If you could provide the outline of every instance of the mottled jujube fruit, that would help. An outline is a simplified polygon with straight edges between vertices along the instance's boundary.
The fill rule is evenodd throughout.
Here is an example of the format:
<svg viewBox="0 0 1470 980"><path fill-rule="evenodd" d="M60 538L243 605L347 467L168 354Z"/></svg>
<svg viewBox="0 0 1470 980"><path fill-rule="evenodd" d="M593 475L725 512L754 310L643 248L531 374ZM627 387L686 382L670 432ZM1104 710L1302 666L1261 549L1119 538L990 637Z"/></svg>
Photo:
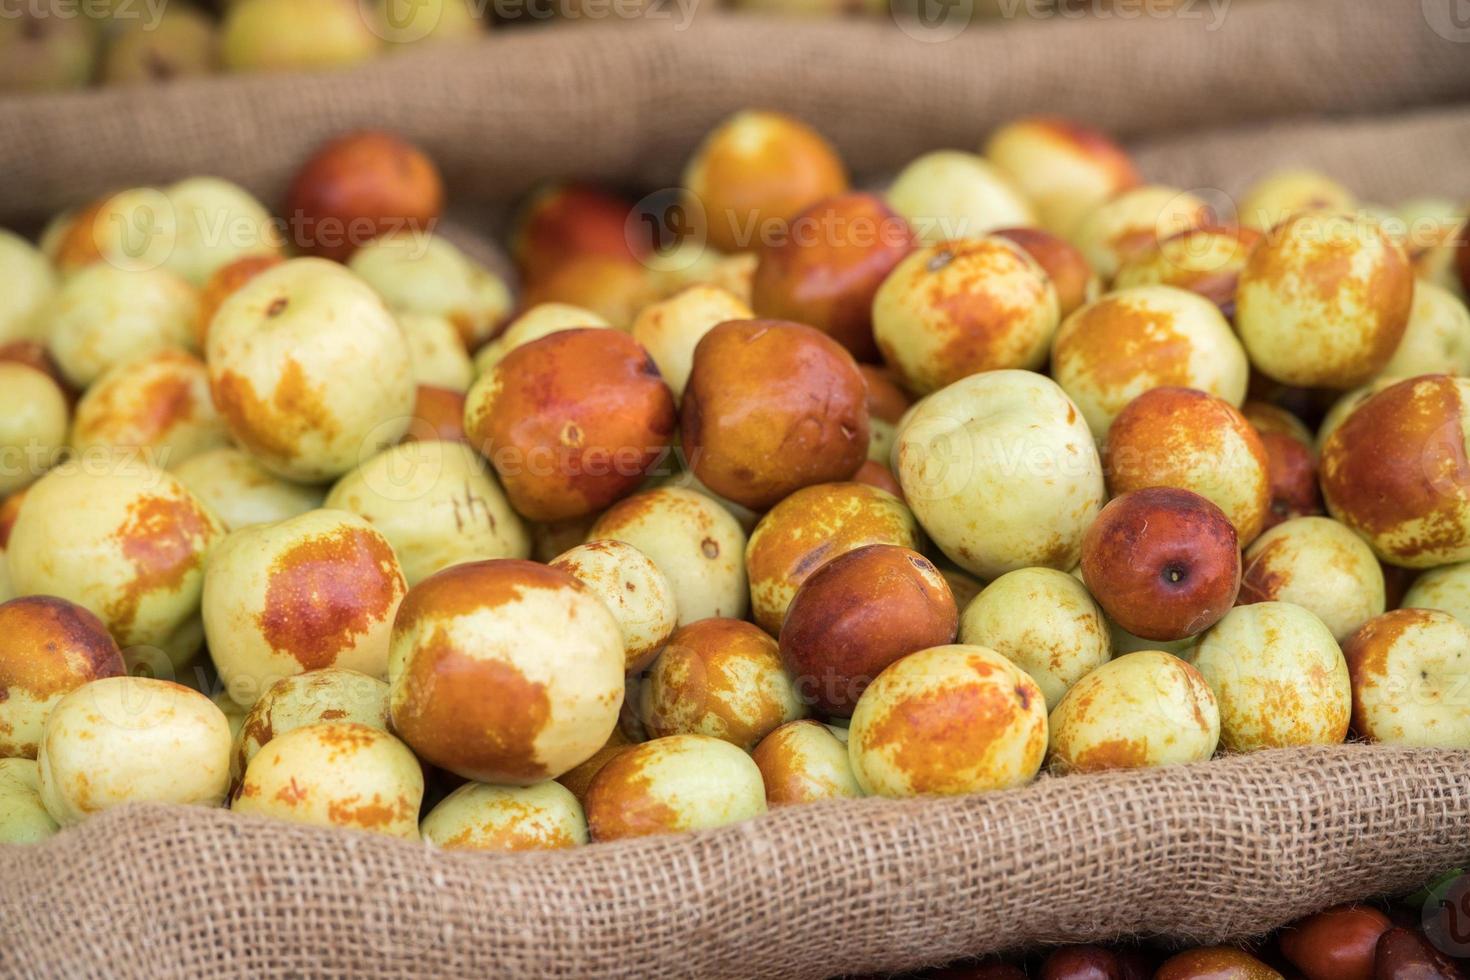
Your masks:
<svg viewBox="0 0 1470 980"><path fill-rule="evenodd" d="M827 562L803 582L793 599L780 635L781 655L802 697L824 714L850 715L866 687L886 666L914 651L952 643L957 631L958 611L947 583L929 560L905 547L877 544L851 551Z"/></svg>
<svg viewBox="0 0 1470 980"><path fill-rule="evenodd" d="M876 195L852 192L817 203L793 218L788 234L758 250L759 258L752 283L752 304L758 316L792 320L818 328L840 342L860 361L875 361L879 355L873 335L872 300L883 280L914 246L914 236L906 220L887 207Z"/></svg>
<svg viewBox="0 0 1470 980"><path fill-rule="evenodd" d="M467 396L464 425L468 439L491 461L515 510L533 521L557 521L599 512L636 489L650 466L665 452L675 429L674 398L647 352L626 334L613 330L594 328L559 331L516 348L476 382Z"/></svg>
<svg viewBox="0 0 1470 980"><path fill-rule="evenodd" d="M682 447L697 478L717 494L756 510L764 510L803 486L849 479L867 457L869 435L866 383L849 353L827 335L801 324L772 320L729 321L714 328L699 342L682 406Z"/></svg>

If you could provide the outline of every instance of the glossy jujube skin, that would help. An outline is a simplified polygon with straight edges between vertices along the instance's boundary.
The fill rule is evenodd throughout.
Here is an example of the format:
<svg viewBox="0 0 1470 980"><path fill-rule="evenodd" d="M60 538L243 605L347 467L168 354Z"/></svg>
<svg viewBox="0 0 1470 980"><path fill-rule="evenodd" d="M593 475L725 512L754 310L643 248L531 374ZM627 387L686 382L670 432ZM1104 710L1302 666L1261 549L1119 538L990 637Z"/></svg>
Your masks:
<svg viewBox="0 0 1470 980"><path fill-rule="evenodd" d="M586 760L559 776L555 781L570 791L580 803L585 803L586 795L593 779L609 762L638 743L625 732L625 727L629 727L625 720L621 719L605 744ZM627 705L625 697L624 716L636 710ZM629 695L636 694L631 684L628 690ZM633 725L642 724L633 716Z"/></svg>
<svg viewBox="0 0 1470 980"><path fill-rule="evenodd" d="M1016 787L1030 781L1038 772L1047 750L1048 726L1044 698L1032 679L1000 654L981 646L945 645L915 652L892 664L867 687L854 712L849 732L849 754L855 776L865 792L890 797L963 794Z"/></svg>
<svg viewBox="0 0 1470 980"><path fill-rule="evenodd" d="M423 768L406 745L383 730L354 722L329 722L297 728L270 741L250 762L231 805L232 811L300 823L368 831L413 840L418 838L418 817L424 790Z"/></svg>
<svg viewBox="0 0 1470 980"><path fill-rule="evenodd" d="M1248 188L1238 207L1240 222L1245 227L1262 232L1270 232L1288 219L1302 212L1327 210L1350 211L1356 207L1356 199L1350 191L1324 174L1310 170L1288 170L1274 173L1263 178Z"/></svg>
<svg viewBox="0 0 1470 980"><path fill-rule="evenodd" d="M283 678L271 686L244 715L236 735L232 752L232 776L238 779L261 748L274 739L302 727L329 722L352 722L387 731L389 689L385 681L354 670L336 667L327 667Z"/></svg>
<svg viewBox="0 0 1470 980"><path fill-rule="evenodd" d="M831 799L859 797L864 794L853 773L845 741L826 725L813 720L797 720L781 726L762 739L752 752L752 757L761 771L768 805L773 807Z"/></svg>
<svg viewBox="0 0 1470 980"><path fill-rule="evenodd" d="M464 442L468 445L468 438L463 427L466 397L464 392L420 384L416 389L413 417L400 442L411 442L416 440L431 441L435 440Z"/></svg>
<svg viewBox="0 0 1470 980"><path fill-rule="evenodd" d="M1246 266L1252 250L1262 237L1259 231L1230 225L1206 225L1163 239L1156 248L1139 253L1124 262L1113 279L1113 288L1120 289L1149 285L1165 285L1194 292L1216 304L1227 317L1233 316L1239 276Z"/></svg>
<svg viewBox="0 0 1470 980"><path fill-rule="evenodd" d="M1310 610L1328 626L1338 643L1344 642L1360 625L1385 611L1385 582L1382 566L1361 538L1339 522L1323 517L1306 517L1288 521L1262 534L1245 552L1241 587L1237 601L1242 604L1269 601L1289 602Z"/></svg>
<svg viewBox="0 0 1470 980"><path fill-rule="evenodd" d="M324 492L319 488L290 482L266 470L248 453L235 447L221 447L192 456L172 471L180 482L217 516L227 530L236 530L254 525L275 523L294 517L321 506Z"/></svg>
<svg viewBox="0 0 1470 980"><path fill-rule="evenodd" d="M193 342L199 302L197 292L183 280L160 268L132 269L98 262L64 279L45 315L49 349L70 384L83 389L119 361L172 346L189 347Z"/></svg>
<svg viewBox="0 0 1470 980"><path fill-rule="evenodd" d="M746 752L718 738L685 733L642 743L615 757L593 778L584 803L592 840L603 841L717 827L758 816L768 810L761 771Z"/></svg>
<svg viewBox="0 0 1470 980"><path fill-rule="evenodd" d="M1092 437L1077 407L1055 383L1040 375L1022 371L994 371L966 378L916 404L897 435L895 470L910 508L935 544L961 568L987 579L1018 568L1042 566L1066 570L1076 565L1084 534L1105 500L1102 466Z"/></svg>
<svg viewBox="0 0 1470 980"><path fill-rule="evenodd" d="M1069 119L1053 116L1036 116L1011 122L995 131L985 145L985 155L1032 201L1042 224L1055 235L1068 235L1087 214L1115 196L1140 184L1142 178L1126 152L1103 132Z"/></svg>
<svg viewBox="0 0 1470 980"><path fill-rule="evenodd" d="M97 680L73 690L58 703L46 720L38 757L41 797L48 813L62 827L73 826L96 812L132 801L218 806L224 799L229 783L230 729L225 715L205 695L171 682L140 677L116 676Z"/></svg>
<svg viewBox="0 0 1470 980"><path fill-rule="evenodd" d="M992 236L945 241L914 252L897 265L873 297L873 330L885 362L909 390L923 395L978 372L1011 368L1038 369L1043 364L1060 319L1057 291L1043 269L1022 247L1005 238Z"/></svg>
<svg viewBox="0 0 1470 980"><path fill-rule="evenodd" d="M897 497L880 489L853 482L809 486L790 495L764 515L751 533L744 556L755 623L774 636L779 633L788 608L802 583L825 562L870 543L897 545L917 551L922 548L923 535L913 514Z"/></svg>
<svg viewBox="0 0 1470 980"><path fill-rule="evenodd" d="M430 386L463 392L467 390L475 375L473 365L463 340L453 322L441 314L398 311L397 318L410 346L414 379L417 386Z"/></svg>
<svg viewBox="0 0 1470 980"><path fill-rule="evenodd" d="M1034 679L1045 697L1050 711L1074 683L1113 657L1110 628L1101 608L1074 575L1048 568L1027 568L1010 572L995 580L963 608L958 631L960 643L989 647L1009 659Z"/></svg>
<svg viewBox="0 0 1470 980"><path fill-rule="evenodd" d="M1447 955L1429 941L1420 930L1393 926L1381 934L1375 947L1374 959L1375 979L1386 977L1390 979L1424 977L1434 980L1458 980L1464 974Z"/></svg>
<svg viewBox="0 0 1470 980"><path fill-rule="evenodd" d="M1436 610L1398 609L1369 620L1342 644L1353 685L1353 730L1367 739L1387 744L1463 749L1470 748L1470 712L1466 711L1464 692L1470 675L1470 629L1448 613Z"/></svg>
<svg viewBox="0 0 1470 980"><path fill-rule="evenodd" d="M1459 376L1470 374L1470 313L1464 301L1445 288L1421 279L1415 282L1413 305L1403 337L1381 373L1392 376L1411 377L1434 372Z"/></svg>
<svg viewBox="0 0 1470 980"><path fill-rule="evenodd" d="M929 560L908 548L879 544L852 550L823 564L798 588L780 632L780 653L801 698L826 715L850 716L870 682L889 665L913 651L952 644L957 631L958 611L947 583Z"/></svg>
<svg viewBox="0 0 1470 980"><path fill-rule="evenodd" d="M778 112L746 110L729 117L706 136L684 169L682 183L698 214L702 207L708 244L724 252L734 252L754 248L764 222L785 222L815 202L847 191L847 174L834 149L821 135L801 121Z"/></svg>
<svg viewBox="0 0 1470 980"><path fill-rule="evenodd" d="M421 825L422 839L448 850L509 851L562 849L582 845L588 842L586 818L581 804L569 790L555 782L548 781L527 787L494 786L478 783L468 783L452 792L425 817Z"/></svg>
<svg viewBox="0 0 1470 980"><path fill-rule="evenodd" d="M371 524L391 543L409 587L443 568L460 562L496 558L528 558L531 541L521 520L479 456L461 442L418 440L388 448L343 477L327 495L323 506L357 513Z"/></svg>
<svg viewBox="0 0 1470 980"><path fill-rule="evenodd" d="M486 374L509 353L522 345L563 330L582 328L607 328L611 326L603 316L590 310L565 303L546 302L530 306L507 324L503 330L476 353L474 363L476 376Z"/></svg>
<svg viewBox="0 0 1470 980"><path fill-rule="evenodd" d="M892 450L896 437L896 427L913 402L887 369L871 365L858 365L867 384L870 434L868 453L869 460L888 466L891 460Z"/></svg>
<svg viewBox="0 0 1470 980"><path fill-rule="evenodd" d="M376 291L399 317L413 314L440 317L448 321L464 350L472 349L490 338L511 308L512 298L505 283L447 239L421 230L383 235L361 246L347 265Z"/></svg>
<svg viewBox="0 0 1470 980"><path fill-rule="evenodd" d="M1155 980L1283 980L1281 974L1253 956L1237 948L1221 946L1197 948L1180 953L1166 961L1155 974Z"/></svg>
<svg viewBox="0 0 1470 980"><path fill-rule="evenodd" d="M126 670L120 650L102 622L93 614L71 602L50 596L32 595L13 599L0 605L0 758L17 757L35 759L47 716L66 694L98 678L122 675Z"/></svg>
<svg viewBox="0 0 1470 980"><path fill-rule="evenodd" d="M1320 619L1305 608L1282 602L1266 602L1236 607L1206 633L1187 657L1210 686L1219 707L1221 747L1230 752L1247 752L1261 749L1341 743L1347 734L1351 710L1351 694L1347 665L1332 633Z"/></svg>
<svg viewBox="0 0 1470 980"><path fill-rule="evenodd" d="M1321 464L1323 492L1330 514L1364 537L1382 560L1409 568L1429 568L1470 559L1470 463L1467 459L1466 433L1470 428L1470 381L1435 375L1399 382L1370 397L1333 431L1323 446Z"/></svg>
<svg viewBox="0 0 1470 980"><path fill-rule="evenodd" d="M67 440L69 410L65 393L57 383L41 371L20 362L0 361L0 453L4 454L5 464L0 467L0 495L11 494L29 485L49 467L63 458Z"/></svg>
<svg viewBox="0 0 1470 980"><path fill-rule="evenodd" d="M1218 705L1205 679L1188 663L1162 651L1146 650L1126 654L1106 663L1074 684L1051 713L1049 767L1055 773L1091 772L1206 761L1212 756L1219 742L1220 716Z"/></svg>
<svg viewBox="0 0 1470 980"><path fill-rule="evenodd" d="M230 435L211 398L208 370L202 360L179 348L170 348L117 364L98 378L77 403L70 444L79 452L108 448L144 451L157 464L172 469L196 455L229 445Z"/></svg>
<svg viewBox="0 0 1470 980"><path fill-rule="evenodd" d="M745 561L747 538L738 521L712 497L691 489L669 486L637 494L608 509L587 531L587 540L610 539L627 542L652 560L674 589L678 619L680 626L711 617L743 618L748 608L749 597Z"/></svg>
<svg viewBox="0 0 1470 980"><path fill-rule="evenodd" d="M617 621L623 636L626 673L636 673L648 665L676 629L678 610L674 588L652 559L627 542L606 539L588 541L554 558L549 565L567 572L580 581L602 600Z"/></svg>
<svg viewBox="0 0 1470 980"><path fill-rule="evenodd" d="M1129 632L1149 640L1170 641L1196 634L1218 622L1236 601L1242 574L1238 537L1226 514L1205 498L1186 490L1159 487L1133 491L1111 500L1088 529L1081 549L1081 572L1089 590L1111 619Z"/></svg>
<svg viewBox="0 0 1470 980"><path fill-rule="evenodd" d="M917 157L897 174L885 195L888 205L909 221L920 241L926 245L935 245L947 240L985 235L996 228L1034 225L1037 219L1033 207L1000 170L978 155L956 150L940 150Z"/></svg>
<svg viewBox="0 0 1470 980"><path fill-rule="evenodd" d="M512 506L526 518L539 521L563 520L600 511L632 492L669 443L675 428L674 398L647 352L626 334L606 329L578 329L558 332L516 348L473 385L466 399L465 434L497 471Z"/></svg>
<svg viewBox="0 0 1470 980"><path fill-rule="evenodd" d="M1104 438L1113 419L1135 398L1154 387L1172 386L1196 389L1223 399L1234 407L1244 402L1250 369L1245 353L1219 309L1199 295L1167 286L1145 286L1109 293L1075 311L1058 329L1052 351L1052 372L1056 381L1076 403L1098 441Z"/></svg>
<svg viewBox="0 0 1470 980"><path fill-rule="evenodd" d="M1262 530L1266 531L1286 521L1303 517L1320 515L1325 512L1319 482L1318 464L1310 440L1277 431L1263 431L1257 426L1263 448L1266 452L1270 502Z"/></svg>
<svg viewBox="0 0 1470 980"><path fill-rule="evenodd" d="M345 511L321 509L274 524L255 526L232 532L212 553L205 580L202 609L211 656L226 689L238 704L248 707L281 678L327 667L343 667L383 679L387 672L389 630L407 587L390 543L365 519Z"/></svg>
<svg viewBox="0 0 1470 980"><path fill-rule="evenodd" d="M444 202L444 187L436 166L418 148L389 133L374 131L348 133L321 146L296 174L288 192L284 210L295 246L305 253L345 262L358 247L379 235L406 227L424 231L440 215Z"/></svg>
<svg viewBox="0 0 1470 980"><path fill-rule="evenodd" d="M399 440L408 427L415 395L409 346L402 330L376 293L363 281L340 266L318 258L300 258L261 272L225 300L210 325L206 356L214 400L233 437L272 472L298 482L318 482L340 475L374 452Z"/></svg>
<svg viewBox="0 0 1470 980"><path fill-rule="evenodd" d="M587 309L620 331L628 332L639 311L662 297L663 284L645 264L597 255L583 255L571 259L554 269L543 278L525 284L520 297L521 305L526 308L550 304L569 305Z"/></svg>
<svg viewBox="0 0 1470 980"><path fill-rule="evenodd" d="M1114 496L1149 487L1171 487L1193 491L1220 507L1236 530L1240 543L1252 542L1264 526L1270 503L1269 461L1259 435L1238 410L1224 400L1190 388L1163 387L1147 391L1129 403L1110 425L1101 459L1109 490Z"/></svg>
<svg viewBox="0 0 1470 980"><path fill-rule="evenodd" d="M145 464L113 466L105 474L88 467L69 464L49 473L30 488L10 534L6 554L16 594L50 594L76 602L99 617L123 648L140 645L163 647L198 613L206 560L225 532L219 522L174 476Z"/></svg>
<svg viewBox="0 0 1470 980"><path fill-rule="evenodd" d="M696 348L693 367L681 407L682 447L694 474L715 493L752 509L763 510L804 486L848 479L866 458L869 442L866 384L850 354L827 335L801 324L770 320L724 322L707 333Z"/></svg>
<svg viewBox="0 0 1470 980"><path fill-rule="evenodd" d="M283 243L274 218L263 204L238 185L216 177L201 176L185 179L164 188L173 234L163 239L169 248L162 257L162 267L179 276L201 290L216 271L242 258L280 256ZM155 217L149 210L142 210L132 215L133 229ZM120 237L125 249L133 244L124 232ZM114 224L112 230L115 234L121 227Z"/></svg>
<svg viewBox="0 0 1470 980"><path fill-rule="evenodd" d="M914 247L914 235L907 222L873 194L851 193L819 202L793 218L788 235L761 248L752 284L752 306L760 317L790 320L810 325L832 336L860 361L875 362L879 354L873 335L873 296L889 273Z"/></svg>
<svg viewBox="0 0 1470 980"><path fill-rule="evenodd" d="M1059 315L1064 318L1081 306L1097 298L1102 292L1101 278L1093 271L1085 256L1077 248L1060 236L1041 229L1023 227L1002 229L993 232L991 236L1008 240L1019 246L1040 266L1052 283L1057 295Z"/></svg>
<svg viewBox="0 0 1470 980"><path fill-rule="evenodd" d="M221 304L232 294L263 271L283 263L285 259L278 254L245 256L218 268L202 286L199 295L198 313L195 325L195 340L197 348L202 351L207 349L207 340L210 325Z"/></svg>
<svg viewBox="0 0 1470 980"><path fill-rule="evenodd" d="M650 354L677 399L682 399L693 365L695 350L705 334L719 324L731 320L746 320L755 317L750 305L727 290L711 284L697 284L686 287L667 298L643 307L632 323L631 334Z"/></svg>
<svg viewBox="0 0 1470 980"><path fill-rule="evenodd" d="M1430 570L1419 576L1406 591L1400 604L1401 608L1418 608L1437 609L1451 614L1464 623L1470 626L1470 563L1458 563Z"/></svg>
<svg viewBox="0 0 1470 980"><path fill-rule="evenodd" d="M1284 384L1349 389L1366 382L1386 367L1405 333L1413 298L1415 275L1402 248L1368 219L1327 212L1308 212L1289 219L1254 250L1239 279L1235 322L1253 365L1264 374Z"/></svg>
<svg viewBox="0 0 1470 980"><path fill-rule="evenodd" d="M1214 218L1211 208L1197 196L1173 187L1158 185L1144 185L1127 190L1101 204L1082 218L1068 236L1072 243L1080 249L1105 282L1112 280L1124 263L1157 247L1160 242L1189 230L1211 224Z"/></svg>
<svg viewBox="0 0 1470 980"><path fill-rule="evenodd" d="M1393 925L1383 913L1369 906L1351 905L1332 908L1300 920L1282 932L1279 943L1283 956L1309 980L1373 980L1381 974L1375 973L1379 939Z"/></svg>
<svg viewBox="0 0 1470 980"><path fill-rule="evenodd" d="M54 835L60 828L47 812L41 799L39 768L34 760L26 758L0 758L0 844L35 844Z"/></svg>
<svg viewBox="0 0 1470 980"><path fill-rule="evenodd" d="M633 203L595 187L577 184L553 184L537 190L520 211L511 238L512 257L526 282L540 279L571 259L590 254L631 261L642 257L648 249L646 225L629 223L633 213Z"/></svg>
<svg viewBox="0 0 1470 980"><path fill-rule="evenodd" d="M616 724L624 693L624 654L621 630L610 612L589 589L566 572L527 561L499 560L455 565L419 583L404 601L393 628L389 669L392 726L424 760L466 778L489 783L528 785L561 775L591 757L606 742Z"/></svg>
<svg viewBox="0 0 1470 980"><path fill-rule="evenodd" d="M648 734L655 738L679 734L699 734L719 738L748 751L773 730L807 714L798 690L785 670L776 641L753 624L727 619L706 619L681 628L667 641L640 688L641 716Z"/></svg>

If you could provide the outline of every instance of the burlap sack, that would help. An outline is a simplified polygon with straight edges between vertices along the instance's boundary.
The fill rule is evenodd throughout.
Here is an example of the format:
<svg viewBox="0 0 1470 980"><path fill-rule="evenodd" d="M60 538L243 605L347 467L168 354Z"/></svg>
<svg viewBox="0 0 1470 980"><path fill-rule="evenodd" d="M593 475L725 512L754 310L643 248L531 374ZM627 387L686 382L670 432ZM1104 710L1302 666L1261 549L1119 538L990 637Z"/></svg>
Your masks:
<svg viewBox="0 0 1470 980"><path fill-rule="evenodd" d="M276 203L291 172L319 141L348 127L385 126L402 132L432 150L460 203L510 201L541 178L591 176L643 191L672 185L696 139L724 114L750 105L788 109L821 126L859 175L890 173L919 152L938 147L974 148L994 125L1029 111L1057 112L1097 123L1132 143L1151 179L1233 192L1273 167L1296 162L1324 167L1371 200L1390 201L1426 192L1470 199L1470 27L1455 31L1452 0L1233 0L1221 22L1210 19L1202 0L1190 0L1181 19L1065 20L986 27L937 44L912 38L889 23L801 21L722 17L701 7L686 31L674 19L508 31L457 53L409 54L327 77L226 77L178 85L146 95L117 90L0 101L0 221L34 220L112 188L206 173L231 177Z"/></svg>
<svg viewBox="0 0 1470 980"><path fill-rule="evenodd" d="M1383 890L1405 890L1470 854L1470 754L1348 746L1267 753L1163 771L1047 779L1027 789L958 799L904 802L865 800L786 809L742 825L710 832L598 845L569 852L505 856L439 852L410 843L182 808L134 807L105 814L41 847L0 849L0 959L9 975L167 979L202 976L379 978L821 978L848 972L894 970L1038 942L1160 934L1204 942L1249 936L1330 903Z"/></svg>
<svg viewBox="0 0 1470 980"><path fill-rule="evenodd" d="M216 811L141 806L109 813L38 848L0 848L0 975L162 978L191 976L819 978L847 972L896 970L1040 942L1150 935L1203 942L1248 937L1331 902L1411 888L1439 869L1470 859L1470 754L1357 746L1267 753L1160 771L1046 780L1020 791L944 801L860 801L793 809L721 831L522 856L453 855L389 840L244 819ZM30 222L110 188L209 172L233 178L274 202L295 165L323 137L352 126L390 126L425 144L443 165L457 203L492 212L545 176L593 176L640 192L670 185L695 138L723 114L748 104L787 108L821 125L860 175L889 172L925 148L974 146L994 124L1021 113L1050 110L1092 120L1126 137L1152 179L1234 193L1261 173L1286 163L1321 166L1376 201L1427 193L1470 197L1470 47L1428 13L1439 0L1259 0L1236 3L1216 31L1199 19L1013 25L928 44L883 25L738 21L700 16L686 33L664 22L517 33L453 55L409 56L329 78L217 78L148 94L101 92L0 102L0 223Z"/></svg>

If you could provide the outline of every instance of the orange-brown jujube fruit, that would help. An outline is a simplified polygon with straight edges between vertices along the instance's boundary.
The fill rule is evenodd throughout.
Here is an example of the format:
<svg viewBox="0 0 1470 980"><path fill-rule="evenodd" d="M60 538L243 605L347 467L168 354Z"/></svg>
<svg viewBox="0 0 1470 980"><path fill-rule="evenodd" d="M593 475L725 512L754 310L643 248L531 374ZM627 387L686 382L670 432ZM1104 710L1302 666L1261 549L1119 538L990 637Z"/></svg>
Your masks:
<svg viewBox="0 0 1470 980"><path fill-rule="evenodd" d="M1280 432L1260 432L1261 440L1267 456L1268 467L1270 503L1262 530L1268 530L1286 521L1300 517L1321 515L1324 511L1318 480L1318 467L1310 446L1291 436Z"/></svg>
<svg viewBox="0 0 1470 980"><path fill-rule="evenodd" d="M916 240L908 223L873 194L851 193L820 201L794 218L786 235L760 248L752 285L752 307L759 316L790 320L813 326L834 338L860 361L875 362L879 356L872 328L872 299L884 279L913 248Z"/></svg>
<svg viewBox="0 0 1470 980"><path fill-rule="evenodd" d="M1350 905L1335 907L1303 919L1283 931L1279 941L1282 954L1310 980L1375 980L1374 968L1379 938L1393 925L1384 914L1371 906Z"/></svg>
<svg viewBox="0 0 1470 980"><path fill-rule="evenodd" d="M629 220L633 210L631 203L607 191L581 184L558 184L544 188L533 195L520 214L511 243L512 255L523 278L528 282L539 280L570 260L587 254L632 262L649 252L648 227L645 223Z"/></svg>
<svg viewBox="0 0 1470 980"><path fill-rule="evenodd" d="M514 349L473 386L466 400L465 434L495 468L516 511L535 521L559 521L600 511L635 490L673 437L675 422L674 398L647 352L628 335L607 328L560 331Z"/></svg>
<svg viewBox="0 0 1470 980"><path fill-rule="evenodd" d="M36 758L45 719L64 695L98 678L118 676L126 672L123 656L105 625L88 610L64 599L36 594L0 603L0 701L0 757Z"/></svg>
<svg viewBox="0 0 1470 980"><path fill-rule="evenodd" d="M696 476L715 493L752 509L763 511L803 486L850 479L866 458L870 436L866 384L852 356L832 338L809 326L777 320L728 321L710 330L696 347L692 371L682 404L682 440L684 452Z"/></svg>
<svg viewBox="0 0 1470 980"><path fill-rule="evenodd" d="M1060 236L1038 228L1020 227L993 231L992 235L1007 239L1019 246L1037 262L1051 280L1056 291L1060 316L1064 318L1084 304L1096 298L1102 289L1100 280L1081 250Z"/></svg>
<svg viewBox="0 0 1470 980"><path fill-rule="evenodd" d="M1105 506L1083 538L1081 570L1089 591L1113 621L1130 633L1155 641L1172 641L1195 635L1220 620L1234 605L1242 577L1241 557L1236 531L1220 508L1196 493L1175 488L1159 487L1126 492Z"/></svg>
<svg viewBox="0 0 1470 980"><path fill-rule="evenodd" d="M321 146L296 174L286 197L285 214L291 238L301 252L345 262L357 248L382 234L394 231L427 231L443 210L444 186L435 164L417 147L389 133L368 130L345 134Z"/></svg>
<svg viewBox="0 0 1470 980"><path fill-rule="evenodd" d="M951 644L958 629L958 609L947 583L929 560L909 549L890 545L872 545L846 553L824 564L803 583L790 606L780 634L780 653L801 697L823 714L849 716L867 685L887 666L913 651Z"/></svg>
<svg viewBox="0 0 1470 980"><path fill-rule="evenodd" d="M195 333L197 346L202 351L206 349L209 326L216 312L225 299L260 273L285 261L280 255L247 255L223 266L214 272L206 282L200 293L199 310Z"/></svg>
<svg viewBox="0 0 1470 980"><path fill-rule="evenodd" d="M413 418L406 433L400 441L468 441L463 427L466 397L462 392L435 386L417 385Z"/></svg>
<svg viewBox="0 0 1470 980"><path fill-rule="evenodd" d="M1159 386L1134 398L1110 424L1102 457L1108 488L1115 495L1149 487L1174 487L1198 493L1222 509L1234 525L1242 545L1252 542L1262 529L1270 504L1269 461L1258 432L1235 407L1225 400L1191 388Z"/></svg>
<svg viewBox="0 0 1470 980"><path fill-rule="evenodd" d="M1332 432L1321 451L1321 485L1330 514L1365 538L1382 561L1411 568L1428 568L1470 560L1470 460L1467 456L1465 433L1470 412L1470 380L1442 375L1428 375L1399 382L1370 397Z"/></svg>

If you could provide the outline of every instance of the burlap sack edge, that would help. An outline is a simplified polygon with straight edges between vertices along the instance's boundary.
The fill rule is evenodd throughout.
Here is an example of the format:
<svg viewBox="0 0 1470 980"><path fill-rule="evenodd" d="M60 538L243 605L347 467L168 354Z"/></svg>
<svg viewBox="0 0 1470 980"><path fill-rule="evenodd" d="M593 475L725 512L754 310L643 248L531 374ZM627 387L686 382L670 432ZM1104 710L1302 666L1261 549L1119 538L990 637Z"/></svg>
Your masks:
<svg viewBox="0 0 1470 980"><path fill-rule="evenodd" d="M237 179L276 205L289 174L319 141L348 128L383 125L424 144L443 166L455 201L504 204L542 179L585 177L643 190L672 185L698 137L729 112L754 105L788 110L816 124L835 142L857 175L889 174L920 152L941 147L976 148L990 129L1017 115L1046 111L1090 121L1136 144L1245 130L1287 118L1310 126L1375 117L1391 130L1404 113L1470 102L1470 45L1429 21L1420 0L1347 3L1337 0L1237 0L1216 30L1196 19L1072 21L977 28L942 43L924 43L885 23L700 15L685 32L666 22L599 23L500 33L467 47L385 58L354 70L314 75L235 76L183 81L157 90L100 90L0 100L0 221L34 220L113 188L206 173ZM1378 196L1398 185L1410 193L1470 194L1470 179L1443 157L1391 169L1378 156L1404 161L1399 140L1378 149L1365 140L1333 147L1338 158L1320 156L1298 138L1267 158L1321 165L1349 181L1364 167L1375 182L1362 193ZM1238 150L1217 141L1207 164L1148 174L1154 180L1183 185L1231 183L1259 171L1258 140ZM1469 109L1458 116L1458 133L1470 131Z"/></svg>
<svg viewBox="0 0 1470 980"><path fill-rule="evenodd" d="M0 848L0 947L21 967L40 965L74 976L226 976L823 977L849 972L898 970L1042 942L1161 935L1200 942L1243 939L1334 902L1415 888L1429 876L1470 858L1470 752L1353 745L1267 752L1157 770L1043 779L1026 789L949 799L849 801L789 808L722 830L596 845L570 852L511 855L459 854L363 834L272 822L195 808L136 806L105 813L41 846Z"/></svg>

